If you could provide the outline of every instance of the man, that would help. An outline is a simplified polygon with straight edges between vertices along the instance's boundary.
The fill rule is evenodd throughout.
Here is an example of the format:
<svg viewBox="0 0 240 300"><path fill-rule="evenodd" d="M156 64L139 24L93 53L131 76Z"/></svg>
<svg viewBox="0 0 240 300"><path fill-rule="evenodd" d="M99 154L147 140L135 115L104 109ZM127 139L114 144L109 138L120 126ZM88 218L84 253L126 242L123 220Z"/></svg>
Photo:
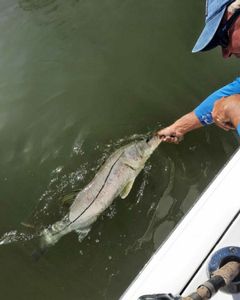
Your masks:
<svg viewBox="0 0 240 300"><path fill-rule="evenodd" d="M185 115L168 127L158 131L157 133L163 141L174 143L179 143L185 134L190 131L206 125L214 123L225 130L236 129L240 136L240 76L236 80L218 90L205 99L195 110ZM192 51L194 53L202 51L207 51L218 46L222 47L222 53L224 58L227 58L233 55L238 58L240 58L240 0L206 0L206 15L205 26Z"/></svg>

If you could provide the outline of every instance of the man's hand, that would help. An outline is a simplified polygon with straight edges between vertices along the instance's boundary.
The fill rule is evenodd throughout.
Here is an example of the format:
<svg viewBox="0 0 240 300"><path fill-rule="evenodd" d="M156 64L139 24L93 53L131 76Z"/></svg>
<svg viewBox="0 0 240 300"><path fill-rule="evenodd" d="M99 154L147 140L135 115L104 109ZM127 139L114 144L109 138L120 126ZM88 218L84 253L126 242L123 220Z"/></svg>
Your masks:
<svg viewBox="0 0 240 300"><path fill-rule="evenodd" d="M157 134L160 138L161 140L165 142L178 144L183 138L183 135L175 129L175 124L173 124L157 132Z"/></svg>
<svg viewBox="0 0 240 300"><path fill-rule="evenodd" d="M229 5L227 9L229 11L227 12L233 13L238 9L240 8L240 0L236 0L231 4Z"/></svg>
<svg viewBox="0 0 240 300"><path fill-rule="evenodd" d="M177 132L174 127L174 124L170 126L158 131L157 134L163 142L165 142L177 144L183 139L183 135L182 134Z"/></svg>
<svg viewBox="0 0 240 300"><path fill-rule="evenodd" d="M179 119L174 123L168 127L158 131L157 134L160 138L162 141L172 143L178 144L182 139L183 141L183 136L188 132L203 126L202 125L196 116L194 112L190 112Z"/></svg>
<svg viewBox="0 0 240 300"><path fill-rule="evenodd" d="M231 129L234 129L228 110L228 103L227 99L223 97L222 99L216 101L212 112L213 121L214 121L216 125L223 129L227 131Z"/></svg>
<svg viewBox="0 0 240 300"><path fill-rule="evenodd" d="M218 126L225 130L235 129L239 123L240 121L240 95L236 94L228 97L224 97L221 99L216 101L212 112L212 116L215 123Z"/></svg>

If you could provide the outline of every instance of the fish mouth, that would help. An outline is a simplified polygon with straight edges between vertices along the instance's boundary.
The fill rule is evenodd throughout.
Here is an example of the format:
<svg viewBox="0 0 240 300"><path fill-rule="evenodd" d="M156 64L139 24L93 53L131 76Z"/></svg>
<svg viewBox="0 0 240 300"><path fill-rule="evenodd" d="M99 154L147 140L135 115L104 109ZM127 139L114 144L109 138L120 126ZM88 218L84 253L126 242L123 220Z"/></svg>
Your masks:
<svg viewBox="0 0 240 300"><path fill-rule="evenodd" d="M149 143L153 138L157 137L157 132L153 132L153 133L148 134L148 136L145 140L146 143Z"/></svg>

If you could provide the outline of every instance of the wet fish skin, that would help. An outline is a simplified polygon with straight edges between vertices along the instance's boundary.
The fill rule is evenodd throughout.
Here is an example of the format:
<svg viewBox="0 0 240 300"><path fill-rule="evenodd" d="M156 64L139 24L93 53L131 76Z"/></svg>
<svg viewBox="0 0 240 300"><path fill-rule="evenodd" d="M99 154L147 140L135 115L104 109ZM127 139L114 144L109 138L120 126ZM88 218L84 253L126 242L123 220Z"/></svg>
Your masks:
<svg viewBox="0 0 240 300"><path fill-rule="evenodd" d="M126 198L130 191L134 181L137 176L144 167L145 164L148 159L161 142L158 136L154 136L150 139L136 142L124 146L115 151L106 161L89 184L82 190L78 193L74 201L70 207L69 212L63 219L55 223L48 228L43 230L41 237L41 249L54 245L62 236L72 231L75 231L82 234L81 240L86 236L89 231L91 226L102 212L111 205L114 199L118 196L122 198Z"/></svg>

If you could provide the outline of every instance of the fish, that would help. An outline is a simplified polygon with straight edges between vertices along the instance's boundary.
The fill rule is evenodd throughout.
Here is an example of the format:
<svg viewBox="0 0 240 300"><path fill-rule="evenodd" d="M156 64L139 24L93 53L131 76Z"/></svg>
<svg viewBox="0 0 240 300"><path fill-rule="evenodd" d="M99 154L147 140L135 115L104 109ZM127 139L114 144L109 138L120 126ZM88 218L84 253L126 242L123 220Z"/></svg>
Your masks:
<svg viewBox="0 0 240 300"><path fill-rule="evenodd" d="M146 162L154 151L162 141L157 135L153 135L151 138L130 143L116 150L110 156L101 167L90 183L85 186L77 195L70 207L68 213L59 221L44 229L40 235L41 239L40 253L44 253L45 249L57 243L61 237L73 231L75 231L78 235L79 241L83 240L90 230L92 225L103 212L112 204L113 200L119 196L123 199L127 197L132 188L135 179L144 167Z"/></svg>

